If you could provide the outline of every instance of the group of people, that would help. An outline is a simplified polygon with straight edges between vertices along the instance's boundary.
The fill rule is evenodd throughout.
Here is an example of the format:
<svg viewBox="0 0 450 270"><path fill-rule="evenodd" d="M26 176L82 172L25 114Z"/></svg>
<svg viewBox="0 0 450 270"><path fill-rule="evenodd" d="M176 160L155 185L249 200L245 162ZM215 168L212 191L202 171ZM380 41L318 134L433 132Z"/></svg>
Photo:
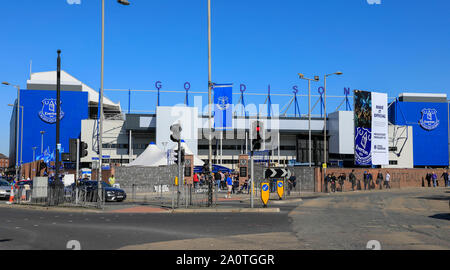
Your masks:
<svg viewBox="0 0 450 270"><path fill-rule="evenodd" d="M387 171L385 175L380 171L378 171L375 181L373 176L370 172L366 171L364 172L361 185L361 180L355 176L355 170L352 170L348 177L348 181L350 182L352 187L352 191L358 190L362 190L362 183L365 190L371 190L377 188L377 185L380 190L384 187L383 186L387 189L391 189L390 185L391 177L389 172ZM325 176L324 181L325 191L326 193L339 191L342 192L344 191L345 182L347 179L346 173L341 173L336 177L333 173L329 173Z"/></svg>
<svg viewBox="0 0 450 270"><path fill-rule="evenodd" d="M249 189L251 179L250 181L250 175L241 186L238 173L223 172L219 171L214 173L213 174L213 178L218 191L222 190L226 190L227 192L226 198L231 198L231 194L240 193L244 193L244 189L248 194L250 191L250 187ZM202 173L194 173L193 179L194 187L197 188L206 184L206 180L207 175Z"/></svg>
<svg viewBox="0 0 450 270"><path fill-rule="evenodd" d="M439 185L439 180L442 179L444 180L444 185L445 187L449 187L450 186L449 175L448 171L444 171L440 177L438 178L437 174L433 171L430 174L430 172L426 174L425 178L429 187L433 186L434 187L438 187ZM424 185L424 181L422 185L423 187Z"/></svg>

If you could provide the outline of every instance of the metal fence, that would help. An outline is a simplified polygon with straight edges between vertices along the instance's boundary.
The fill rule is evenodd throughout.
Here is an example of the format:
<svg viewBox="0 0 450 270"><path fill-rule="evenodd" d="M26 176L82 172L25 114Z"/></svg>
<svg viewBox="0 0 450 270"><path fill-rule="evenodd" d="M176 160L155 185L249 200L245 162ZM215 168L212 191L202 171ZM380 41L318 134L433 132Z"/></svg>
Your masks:
<svg viewBox="0 0 450 270"><path fill-rule="evenodd" d="M14 196L13 203L16 204L30 205L49 206L76 207L103 208L104 204L104 194L102 189L102 200L98 200L99 195L97 190L91 190L84 187L64 187L60 186L34 187L23 186L14 189Z"/></svg>
<svg viewBox="0 0 450 270"><path fill-rule="evenodd" d="M207 183L196 185L184 185L186 184L178 185L170 184L166 181L164 182L149 184L140 184L122 185L119 187L127 193L127 203L136 203L156 205L161 207L174 208L201 207L215 206L217 202L217 187L212 186L211 192Z"/></svg>

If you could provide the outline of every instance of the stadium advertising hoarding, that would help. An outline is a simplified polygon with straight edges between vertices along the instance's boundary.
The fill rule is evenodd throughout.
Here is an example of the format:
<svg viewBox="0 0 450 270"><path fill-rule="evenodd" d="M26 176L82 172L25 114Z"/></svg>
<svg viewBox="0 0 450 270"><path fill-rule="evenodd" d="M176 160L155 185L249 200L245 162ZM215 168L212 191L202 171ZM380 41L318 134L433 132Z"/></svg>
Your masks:
<svg viewBox="0 0 450 270"><path fill-rule="evenodd" d="M355 126L355 165L365 166L378 165L389 165L388 140L388 127L387 104L387 95L388 94L355 90L354 93L354 102L355 112L354 116Z"/></svg>

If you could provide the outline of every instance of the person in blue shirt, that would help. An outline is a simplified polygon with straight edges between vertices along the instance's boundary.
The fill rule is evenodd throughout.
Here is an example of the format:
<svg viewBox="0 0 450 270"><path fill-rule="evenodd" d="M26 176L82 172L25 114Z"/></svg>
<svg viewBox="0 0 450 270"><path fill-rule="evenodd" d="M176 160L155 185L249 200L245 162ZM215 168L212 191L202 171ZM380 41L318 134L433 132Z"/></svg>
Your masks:
<svg viewBox="0 0 450 270"><path fill-rule="evenodd" d="M437 182L437 176L435 172L433 170L431 177L431 178L433 182L433 187L436 187L438 185Z"/></svg>
<svg viewBox="0 0 450 270"><path fill-rule="evenodd" d="M226 196L224 197L227 198L231 198L231 194L233 187L233 182L231 177L229 173L227 173L226 178L226 185L227 183L228 192Z"/></svg>

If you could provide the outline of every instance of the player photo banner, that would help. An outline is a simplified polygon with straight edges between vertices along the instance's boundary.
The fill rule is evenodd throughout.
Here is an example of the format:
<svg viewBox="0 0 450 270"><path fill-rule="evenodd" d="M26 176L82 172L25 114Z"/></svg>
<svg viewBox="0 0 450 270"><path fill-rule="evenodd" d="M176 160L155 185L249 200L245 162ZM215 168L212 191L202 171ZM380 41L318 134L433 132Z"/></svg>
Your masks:
<svg viewBox="0 0 450 270"><path fill-rule="evenodd" d="M355 90L354 93L355 114L354 118L355 124L355 165L369 166L374 165L388 165L388 135L387 112L387 94Z"/></svg>
<svg viewBox="0 0 450 270"><path fill-rule="evenodd" d="M355 90L354 93L354 100L355 142L355 165L372 165L371 146L371 141L372 113L371 94L370 92Z"/></svg>

